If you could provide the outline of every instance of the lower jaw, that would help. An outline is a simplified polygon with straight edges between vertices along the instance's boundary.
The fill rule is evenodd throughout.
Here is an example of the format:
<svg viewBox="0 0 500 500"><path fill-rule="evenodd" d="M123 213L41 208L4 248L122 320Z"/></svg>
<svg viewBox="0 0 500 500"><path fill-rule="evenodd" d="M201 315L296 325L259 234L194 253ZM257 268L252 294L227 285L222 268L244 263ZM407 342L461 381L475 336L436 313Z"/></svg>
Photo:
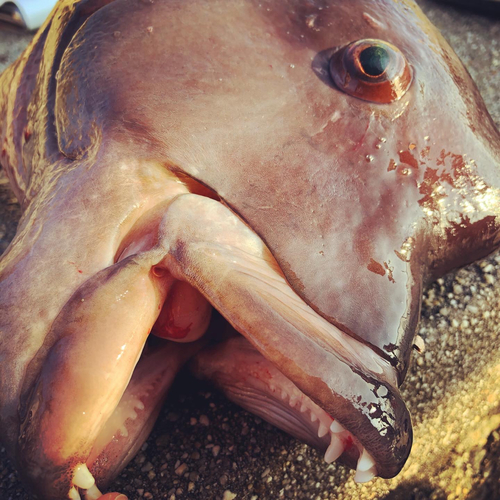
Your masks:
<svg viewBox="0 0 500 500"><path fill-rule="evenodd" d="M154 349L147 346L136 367L129 383L119 403L111 416L101 430L85 463L99 486L104 488L113 480L134 456L147 438L156 420L169 390L177 374L187 360L200 348L201 342L182 344L153 339Z"/></svg>
<svg viewBox="0 0 500 500"><path fill-rule="evenodd" d="M238 383L241 379L236 371L224 374L217 372L203 374L219 386L229 399L284 431L320 450L327 464L338 460L356 470L355 478L356 482L367 482L377 474L373 460L366 451L360 441L304 394L246 341L243 337L237 336L230 341L244 344L250 355L258 358L259 366L245 370L245 384ZM175 377L184 363L200 349L202 343L182 344L151 338L150 343L156 344L154 348L146 347L128 386L112 416L101 430L86 463L99 488L105 488L135 455L149 434ZM202 375L199 364L200 354L193 362L195 374ZM269 378L258 378L258 373L267 373Z"/></svg>
<svg viewBox="0 0 500 500"><path fill-rule="evenodd" d="M234 351L245 351L247 360L238 359L238 355L231 356L226 352L224 358L228 361L213 360L203 352L191 362L195 373L199 378L208 378L218 386L230 400L278 428L317 449L323 454L325 462L329 464L338 459L356 471L354 478L356 482L367 482L377 475L375 461L357 438L303 393L271 363L257 351L242 337L238 336L229 340L227 344L238 344Z"/></svg>

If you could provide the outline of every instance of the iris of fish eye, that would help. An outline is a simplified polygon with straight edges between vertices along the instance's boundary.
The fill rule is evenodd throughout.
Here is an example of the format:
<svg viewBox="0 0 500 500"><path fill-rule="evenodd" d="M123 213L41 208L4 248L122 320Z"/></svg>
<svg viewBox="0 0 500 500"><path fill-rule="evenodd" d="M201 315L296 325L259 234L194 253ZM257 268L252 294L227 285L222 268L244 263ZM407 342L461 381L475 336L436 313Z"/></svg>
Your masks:
<svg viewBox="0 0 500 500"><path fill-rule="evenodd" d="M380 46L371 46L362 50L359 56L359 61L363 70L367 75L375 77L383 74L389 65L390 59L389 55L386 49Z"/></svg>
<svg viewBox="0 0 500 500"><path fill-rule="evenodd" d="M412 70L402 52L395 46L385 41L374 39L363 39L351 43L339 49L332 57L330 61L330 74L337 87L345 93L357 98L376 103L387 104L399 100L409 90L412 80Z"/></svg>

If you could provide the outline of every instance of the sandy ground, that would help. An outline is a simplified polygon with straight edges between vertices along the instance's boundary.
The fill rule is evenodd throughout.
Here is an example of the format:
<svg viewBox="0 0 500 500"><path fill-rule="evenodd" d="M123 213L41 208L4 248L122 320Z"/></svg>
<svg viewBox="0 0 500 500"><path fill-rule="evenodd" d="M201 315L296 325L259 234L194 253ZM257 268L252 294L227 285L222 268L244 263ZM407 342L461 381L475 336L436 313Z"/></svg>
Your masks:
<svg viewBox="0 0 500 500"><path fill-rule="evenodd" d="M425 353L415 356L404 387L404 395L413 417L415 441L411 457L400 476L389 481L378 479L365 486L354 485L351 471L335 465L327 466L316 452L228 402L210 388L186 378L175 387L149 440L116 481L114 488L127 494L131 498L272 500L282 498L315 499L500 499L500 364L500 307L500 255L495 255L438 281L425 293L420 333L426 344ZM443 32L469 68L496 122L500 121L500 20L471 14L425 0L419 2ZM19 209L5 182L0 179L0 251L4 250L14 233ZM0 448L0 499L29 499L4 451ZM0 26L0 70L17 56L29 39L29 35Z"/></svg>

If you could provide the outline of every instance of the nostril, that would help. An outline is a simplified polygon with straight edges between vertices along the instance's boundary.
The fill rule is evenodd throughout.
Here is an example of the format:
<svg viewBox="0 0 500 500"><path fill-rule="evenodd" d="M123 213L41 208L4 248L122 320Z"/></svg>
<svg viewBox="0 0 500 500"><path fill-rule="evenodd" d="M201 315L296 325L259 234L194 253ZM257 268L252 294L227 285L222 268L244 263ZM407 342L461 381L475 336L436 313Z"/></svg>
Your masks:
<svg viewBox="0 0 500 500"><path fill-rule="evenodd" d="M163 278L167 274L167 270L166 269L159 266L153 266L152 271L153 275L158 278Z"/></svg>

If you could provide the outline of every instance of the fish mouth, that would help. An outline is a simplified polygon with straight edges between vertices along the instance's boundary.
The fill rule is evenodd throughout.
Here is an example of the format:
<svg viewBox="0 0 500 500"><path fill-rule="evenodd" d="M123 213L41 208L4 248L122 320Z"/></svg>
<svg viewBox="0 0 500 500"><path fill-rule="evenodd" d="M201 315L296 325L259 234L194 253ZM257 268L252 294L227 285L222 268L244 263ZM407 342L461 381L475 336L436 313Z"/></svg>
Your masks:
<svg viewBox="0 0 500 500"><path fill-rule="evenodd" d="M393 477L403 467L411 447L411 420L397 388L397 376L393 367L372 349L325 320L295 293L263 241L223 203L203 196L186 193L156 207L136 224L153 229L135 231L120 251L115 264L99 272L83 284L65 305L52 327L51 336L59 338L51 348L27 406L19 437L18 458L34 484L44 483L46 498L55 498L70 491L73 499L83 491L86 498L98 498L97 485L104 488L134 455L148 435L175 376L188 360L195 374L212 380L236 403L322 451L328 463L339 459L356 470L355 480L365 482L376 476ZM213 306L229 324L226 329L208 320ZM174 309L176 328L164 321L166 308ZM176 311L184 304L191 313L184 316ZM174 301L179 286L183 287L182 301ZM175 337L186 326L190 333ZM170 340L149 335L153 332Z"/></svg>
<svg viewBox="0 0 500 500"><path fill-rule="evenodd" d="M355 470L354 481L360 483L368 482L378 474L376 461L357 437L350 432L335 418L324 410L304 393L288 378L252 346L246 339L235 332L235 336L214 347L199 353L191 363L192 370L197 376L209 379L216 383L230 400L282 430L317 449L323 454L324 460L328 465L338 459Z"/></svg>

